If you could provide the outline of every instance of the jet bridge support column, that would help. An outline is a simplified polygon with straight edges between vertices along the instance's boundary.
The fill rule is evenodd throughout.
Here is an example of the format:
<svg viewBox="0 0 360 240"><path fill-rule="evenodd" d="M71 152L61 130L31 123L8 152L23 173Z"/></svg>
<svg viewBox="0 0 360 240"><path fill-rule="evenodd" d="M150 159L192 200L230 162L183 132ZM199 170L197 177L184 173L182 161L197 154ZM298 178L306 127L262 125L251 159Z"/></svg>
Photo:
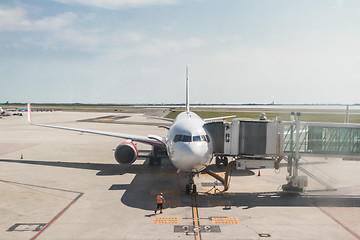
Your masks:
<svg viewBox="0 0 360 240"><path fill-rule="evenodd" d="M300 156L299 152L300 148L300 116L301 116L300 112L296 112L295 123L295 153L293 150L292 153L288 158L288 170L289 176L287 176L287 179L288 183L282 186L282 187L284 191L293 192L302 192L307 185L307 180L306 176L298 176L298 171ZM291 147L290 149L294 150L293 141L293 130L292 128L291 135Z"/></svg>

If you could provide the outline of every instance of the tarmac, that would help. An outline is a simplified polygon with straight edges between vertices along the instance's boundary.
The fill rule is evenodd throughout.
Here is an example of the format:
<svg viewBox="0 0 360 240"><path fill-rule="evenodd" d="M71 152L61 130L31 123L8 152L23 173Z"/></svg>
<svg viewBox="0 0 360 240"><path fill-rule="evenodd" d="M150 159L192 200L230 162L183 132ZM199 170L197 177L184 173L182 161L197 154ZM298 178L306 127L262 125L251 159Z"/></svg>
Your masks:
<svg viewBox="0 0 360 240"><path fill-rule="evenodd" d="M219 193L224 187L205 173L195 177L198 193L190 195L185 194L186 175L178 172L168 159L163 159L161 167L149 166L147 156L152 148L143 144L138 144L140 157L130 166L120 166L114 159L113 150L123 139L31 126L27 122L26 113L23 117L11 116L0 119L0 239L262 239L360 239L360 162L326 158L306 158L301 160L301 165L337 190L329 191L321 184L309 177L309 185L306 192L297 196L281 194L280 186L286 183L286 162L282 162L280 172L270 168L250 170L232 170L229 192ZM43 112L33 112L33 122L87 129L143 135L154 134L166 137L167 130L156 126L165 124L160 120L152 119L137 113ZM153 214L156 203L156 195L163 191L166 202L163 214ZM212 170L222 173L225 169L211 165Z"/></svg>

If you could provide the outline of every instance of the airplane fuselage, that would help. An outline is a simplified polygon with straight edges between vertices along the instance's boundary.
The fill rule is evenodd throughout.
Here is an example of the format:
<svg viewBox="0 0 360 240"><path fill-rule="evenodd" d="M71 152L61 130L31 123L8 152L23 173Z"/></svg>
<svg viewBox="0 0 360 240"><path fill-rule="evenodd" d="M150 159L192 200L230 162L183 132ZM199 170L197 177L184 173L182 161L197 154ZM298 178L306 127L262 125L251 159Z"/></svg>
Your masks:
<svg viewBox="0 0 360 240"><path fill-rule="evenodd" d="M205 122L196 114L192 112L181 112L176 118L172 126L169 130L166 141L167 152L170 159L174 165L176 167L180 170L186 172L199 172L206 168L211 162L213 155L213 144L210 135L204 127Z"/></svg>

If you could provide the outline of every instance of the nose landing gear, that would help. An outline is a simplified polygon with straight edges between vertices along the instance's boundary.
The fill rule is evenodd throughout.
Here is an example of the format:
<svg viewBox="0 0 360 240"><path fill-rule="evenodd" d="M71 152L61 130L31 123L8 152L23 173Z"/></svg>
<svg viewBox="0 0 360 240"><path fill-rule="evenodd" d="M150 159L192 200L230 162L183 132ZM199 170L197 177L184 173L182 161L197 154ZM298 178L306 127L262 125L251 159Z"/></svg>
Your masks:
<svg viewBox="0 0 360 240"><path fill-rule="evenodd" d="M197 192L196 184L194 184L194 179L193 181L194 173L190 173L188 174L189 180L189 184L186 185L186 194L195 193Z"/></svg>

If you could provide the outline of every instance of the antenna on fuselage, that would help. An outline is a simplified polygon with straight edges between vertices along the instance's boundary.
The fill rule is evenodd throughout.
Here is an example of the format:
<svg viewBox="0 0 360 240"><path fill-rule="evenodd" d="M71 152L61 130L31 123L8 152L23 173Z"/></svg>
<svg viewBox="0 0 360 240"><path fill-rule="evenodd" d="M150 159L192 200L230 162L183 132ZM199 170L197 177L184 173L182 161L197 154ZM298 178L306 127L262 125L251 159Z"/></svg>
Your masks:
<svg viewBox="0 0 360 240"><path fill-rule="evenodd" d="M188 68L186 65L186 112L189 116L190 110L189 94L189 75Z"/></svg>

